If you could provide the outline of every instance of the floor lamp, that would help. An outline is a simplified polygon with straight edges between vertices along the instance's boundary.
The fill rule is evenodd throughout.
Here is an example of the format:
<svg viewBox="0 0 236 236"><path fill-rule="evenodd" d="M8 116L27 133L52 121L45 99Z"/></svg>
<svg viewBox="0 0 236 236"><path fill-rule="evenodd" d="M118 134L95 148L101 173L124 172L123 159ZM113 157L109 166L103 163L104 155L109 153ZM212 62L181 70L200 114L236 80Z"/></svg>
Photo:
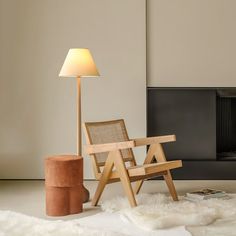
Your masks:
<svg viewBox="0 0 236 236"><path fill-rule="evenodd" d="M85 48L72 48L74 49L70 49L66 57L63 65L59 74L59 77L73 77L77 78L78 93L77 98L77 151L77 155L81 156L82 154L82 146L81 117L81 81L80 81L82 77L95 77L99 76L99 73L97 69L91 54L89 50ZM85 197L86 195L84 202L87 202L89 197L89 193L87 189L84 188L85 192Z"/></svg>

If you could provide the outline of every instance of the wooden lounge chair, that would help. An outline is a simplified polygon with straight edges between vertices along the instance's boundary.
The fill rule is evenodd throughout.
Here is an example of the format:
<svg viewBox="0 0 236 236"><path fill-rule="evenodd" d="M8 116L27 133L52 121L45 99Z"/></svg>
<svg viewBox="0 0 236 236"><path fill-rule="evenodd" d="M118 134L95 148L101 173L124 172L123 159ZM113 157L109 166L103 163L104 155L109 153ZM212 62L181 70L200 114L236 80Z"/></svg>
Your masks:
<svg viewBox="0 0 236 236"><path fill-rule="evenodd" d="M106 184L121 181L125 192L132 207L137 206L136 200L134 196L134 193L138 194L144 179L146 179L157 176L163 176L165 180L173 200L177 201L178 197L175 188L170 171L172 169L178 168L182 166L181 160L169 161L167 162L162 148L161 143L172 142L176 140L175 135L170 135L144 138L134 139L129 139L125 125L124 120L116 120L101 122L92 122L84 123L85 132L88 145L85 145L86 153L90 155L92 159L94 174L95 172L95 177L99 182L91 205L96 206L104 189ZM143 165L137 165L133 153L132 148L144 145L150 145ZM134 191L133 190L131 184L132 181L137 181ZM152 163L155 158L156 163Z"/></svg>

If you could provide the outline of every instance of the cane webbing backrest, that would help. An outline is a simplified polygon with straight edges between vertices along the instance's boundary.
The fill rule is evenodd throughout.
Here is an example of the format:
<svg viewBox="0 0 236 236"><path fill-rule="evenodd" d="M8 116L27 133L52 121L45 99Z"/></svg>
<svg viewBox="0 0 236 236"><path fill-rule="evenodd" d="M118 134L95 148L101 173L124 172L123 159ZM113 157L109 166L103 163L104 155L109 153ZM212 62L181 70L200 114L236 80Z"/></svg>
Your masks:
<svg viewBox="0 0 236 236"><path fill-rule="evenodd" d="M87 137L89 144L98 144L113 143L117 142L128 141L129 139L126 129L125 125L124 120L120 119L122 120L117 120L101 122L89 122L85 123L86 133L87 131ZM134 157L131 149L125 149L121 150L122 157L123 157L125 161L130 161L134 159ZM107 158L108 154L107 152L105 153L100 153L94 154L97 163L100 164L104 164Z"/></svg>

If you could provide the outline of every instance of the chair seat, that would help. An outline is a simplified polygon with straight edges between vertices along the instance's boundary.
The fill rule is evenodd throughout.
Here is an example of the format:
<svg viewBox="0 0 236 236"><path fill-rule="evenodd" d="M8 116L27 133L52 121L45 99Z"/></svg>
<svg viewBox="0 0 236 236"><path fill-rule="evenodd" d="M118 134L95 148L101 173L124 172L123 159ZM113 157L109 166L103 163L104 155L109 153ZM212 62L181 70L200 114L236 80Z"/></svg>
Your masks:
<svg viewBox="0 0 236 236"><path fill-rule="evenodd" d="M136 181L139 179L143 179L147 178L166 174L166 171L169 170L177 168L182 167L182 161L180 160L174 160L176 161L171 161L156 163L146 164L142 165L138 165L130 167L127 167L128 173L131 178L131 181ZM110 176L111 182L115 182L120 180L119 177L119 175L117 171L112 171L111 175ZM102 175L100 172L96 177L97 180L101 180L100 179Z"/></svg>
<svg viewBox="0 0 236 236"><path fill-rule="evenodd" d="M166 171L168 170L177 168L182 167L182 161L180 160L176 160L174 161L169 161L165 162L148 164L134 166L128 168L128 172L130 177L148 175L154 174L156 173Z"/></svg>

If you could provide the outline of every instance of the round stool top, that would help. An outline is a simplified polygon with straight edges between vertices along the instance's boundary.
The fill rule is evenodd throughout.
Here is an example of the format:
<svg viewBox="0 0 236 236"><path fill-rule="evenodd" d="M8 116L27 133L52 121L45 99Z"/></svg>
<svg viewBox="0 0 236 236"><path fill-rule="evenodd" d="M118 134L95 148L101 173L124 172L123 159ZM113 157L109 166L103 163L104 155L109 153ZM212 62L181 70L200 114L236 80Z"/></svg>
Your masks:
<svg viewBox="0 0 236 236"><path fill-rule="evenodd" d="M47 157L46 160L51 161L61 161L59 162L64 161L62 162L67 161L75 161L76 159L80 159L83 157L76 155L71 155L67 154L69 155L60 155Z"/></svg>
<svg viewBox="0 0 236 236"><path fill-rule="evenodd" d="M81 156L75 155L59 155L55 156L52 156L45 159L45 183L47 186L62 187L70 187L79 185L83 183L83 159Z"/></svg>

